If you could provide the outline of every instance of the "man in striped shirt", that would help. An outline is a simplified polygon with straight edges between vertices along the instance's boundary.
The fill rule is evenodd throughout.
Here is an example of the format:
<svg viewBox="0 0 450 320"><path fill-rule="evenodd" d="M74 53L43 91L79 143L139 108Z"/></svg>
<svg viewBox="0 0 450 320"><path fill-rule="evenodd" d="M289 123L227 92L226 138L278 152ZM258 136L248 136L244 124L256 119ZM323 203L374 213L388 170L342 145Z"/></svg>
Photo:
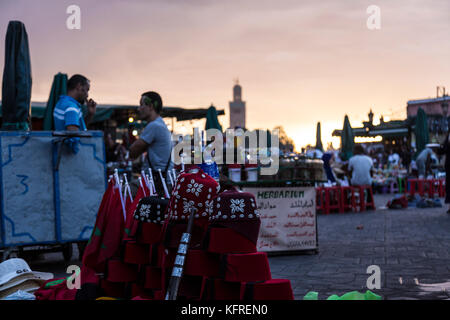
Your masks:
<svg viewBox="0 0 450 320"><path fill-rule="evenodd" d="M88 94L90 87L90 82L86 77L76 74L69 79L67 85L67 95L61 96L54 109L54 114L53 112L54 120L55 130L59 131L70 130L87 130L86 123L89 123L92 119L96 110L96 102L91 99L88 100ZM85 103L86 101L88 109L88 113L85 123L81 109L81 105Z"/></svg>
<svg viewBox="0 0 450 320"><path fill-rule="evenodd" d="M88 101L88 94L90 87L90 82L86 77L76 74L69 79L67 85L67 95L62 95L55 106L53 114L54 120L54 126L56 131L76 131L80 130L83 131L87 130L86 123L89 123L92 119L96 110L96 102L90 98ZM74 153L78 152L77 141L80 139L70 138L68 144ZM86 102L88 110L88 114L85 121L81 108L81 105L85 103Z"/></svg>

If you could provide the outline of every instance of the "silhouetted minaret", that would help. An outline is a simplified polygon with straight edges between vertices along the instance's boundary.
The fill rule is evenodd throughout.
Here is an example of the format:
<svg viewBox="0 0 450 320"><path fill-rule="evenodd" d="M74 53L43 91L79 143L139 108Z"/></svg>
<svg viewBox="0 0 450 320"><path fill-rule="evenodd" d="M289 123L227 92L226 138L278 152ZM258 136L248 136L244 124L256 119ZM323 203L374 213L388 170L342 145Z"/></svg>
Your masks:
<svg viewBox="0 0 450 320"><path fill-rule="evenodd" d="M236 79L236 83L233 89L233 101L229 102L230 112L230 128L235 129L236 127L245 128L246 120L246 105L244 101L242 101L242 89L239 83Z"/></svg>

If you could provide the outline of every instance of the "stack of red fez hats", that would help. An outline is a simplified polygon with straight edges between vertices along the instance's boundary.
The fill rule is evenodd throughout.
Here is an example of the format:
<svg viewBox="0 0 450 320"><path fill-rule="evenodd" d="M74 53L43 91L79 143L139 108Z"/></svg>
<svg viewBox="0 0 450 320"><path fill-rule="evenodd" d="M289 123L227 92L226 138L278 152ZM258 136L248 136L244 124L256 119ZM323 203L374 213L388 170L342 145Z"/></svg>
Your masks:
<svg viewBox="0 0 450 320"><path fill-rule="evenodd" d="M182 233L186 231L190 208L195 208L194 224L189 248L184 264L183 276L179 287L178 300L292 300L293 296L290 280L284 279L272 279L267 254L263 252L258 252L256 246L261 222L257 209L255 197L250 193L231 188L220 191L219 184L200 169L195 172L183 173L178 176L170 198L148 197L141 199L134 213L135 224L134 231L123 241L120 259L109 260L107 271L102 282L103 293L107 296L129 299L164 299L177 252Z"/></svg>
<svg viewBox="0 0 450 320"><path fill-rule="evenodd" d="M256 246L261 222L254 195L247 192L242 192L234 188L222 191L213 201L213 214L211 215L207 233L204 239L204 247L207 252L217 255L219 260L219 268L218 277L204 277L202 299L207 300L272 300L276 299L293 300L293 295L290 281L286 279L272 279L267 254L263 252L258 252Z"/></svg>

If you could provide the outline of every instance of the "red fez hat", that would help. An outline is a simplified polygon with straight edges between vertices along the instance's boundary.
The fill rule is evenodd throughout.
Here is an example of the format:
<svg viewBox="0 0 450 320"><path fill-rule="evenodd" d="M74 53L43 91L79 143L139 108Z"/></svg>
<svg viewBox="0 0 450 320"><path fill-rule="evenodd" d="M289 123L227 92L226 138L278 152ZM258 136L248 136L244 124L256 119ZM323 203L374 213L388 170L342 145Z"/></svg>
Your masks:
<svg viewBox="0 0 450 320"><path fill-rule="evenodd" d="M249 301L252 300L294 300L294 298L290 280L284 279L273 279L268 281L260 282L250 282L243 284L241 292L241 300Z"/></svg>
<svg viewBox="0 0 450 320"><path fill-rule="evenodd" d="M106 264L105 279L111 282L132 282L137 280L138 274L138 266L133 264L127 264L123 262L119 259L109 259Z"/></svg>
<svg viewBox="0 0 450 320"><path fill-rule="evenodd" d="M241 286L241 282L228 282L220 279L204 277L203 279L201 297L202 300L239 300L240 298Z"/></svg>
<svg viewBox="0 0 450 320"><path fill-rule="evenodd" d="M221 271L220 269L221 278L226 281L237 282L247 282L266 281L271 279L271 275L270 268L266 252L255 252L257 253L239 254L226 254L221 256Z"/></svg>
<svg viewBox="0 0 450 320"><path fill-rule="evenodd" d="M220 187L218 183L211 177L205 173L200 168L196 173L184 173L179 176L176 183L176 186L171 196L168 213L171 220L187 222L190 212L190 208L196 208L197 212L195 215L197 222L202 221L207 221L212 213L212 199L218 194Z"/></svg>
<svg viewBox="0 0 450 320"><path fill-rule="evenodd" d="M184 267L183 274L190 276L200 276L217 277L219 276L220 256L216 254L210 253L203 250L188 250L184 263ZM169 254L167 259L169 260L171 265L173 265L177 254L173 249Z"/></svg>
<svg viewBox="0 0 450 320"><path fill-rule="evenodd" d="M245 237L256 245L259 233L260 225L261 223L259 214L257 210L256 201L254 195L248 192L241 192L232 186L230 189L220 193L213 201L213 214L210 219L211 223L210 226L223 226L231 229Z"/></svg>
<svg viewBox="0 0 450 320"><path fill-rule="evenodd" d="M135 241L124 241L122 251L122 258L123 262L131 264L148 264L150 261L150 245L143 243L138 243Z"/></svg>
<svg viewBox="0 0 450 320"><path fill-rule="evenodd" d="M222 254L231 253L252 253L257 252L256 243L252 241L241 233L237 232L230 228L219 226L209 226L209 227L204 239L204 248L209 252Z"/></svg>

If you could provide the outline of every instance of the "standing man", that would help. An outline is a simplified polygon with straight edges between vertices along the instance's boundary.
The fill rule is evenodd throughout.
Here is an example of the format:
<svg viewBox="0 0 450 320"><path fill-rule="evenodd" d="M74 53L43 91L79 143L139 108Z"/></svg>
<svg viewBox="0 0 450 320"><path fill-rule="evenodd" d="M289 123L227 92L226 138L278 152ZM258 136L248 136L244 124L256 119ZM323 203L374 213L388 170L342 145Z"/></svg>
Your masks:
<svg viewBox="0 0 450 320"><path fill-rule="evenodd" d="M95 113L97 104L94 100L90 99L88 101L88 94L90 87L90 81L82 75L76 74L69 79L67 85L67 95L62 95L55 106L53 114L55 130L60 131L68 130L71 131L82 131L87 130L86 123L89 123L92 119ZM80 106L86 102L88 109L88 114L85 122Z"/></svg>
<svg viewBox="0 0 450 320"><path fill-rule="evenodd" d="M91 99L88 100L88 94L90 87L90 81L85 77L76 73L68 80L67 87L67 95L62 95L55 106L53 114L54 120L54 129L57 131L87 131L86 123L89 123L92 119L96 111L97 103ZM79 138L71 138L66 140L66 145L76 154L79 149ZM78 247L80 259L83 255L84 250L86 246L86 242L79 242ZM86 122L83 117L81 105L86 103L88 108L88 114L86 117Z"/></svg>
<svg viewBox="0 0 450 320"><path fill-rule="evenodd" d="M158 93L151 91L142 94L140 101L140 106L138 110L140 119L148 123L142 132L139 139L134 142L130 147L129 154L133 160L145 152L147 152L147 162L152 171L155 183L156 190L159 195L164 195L162 184L159 176L158 169L161 169L163 176L167 178L167 171L172 169L171 152L172 154L172 145L171 134L160 115L163 106L161 97Z"/></svg>
<svg viewBox="0 0 450 320"><path fill-rule="evenodd" d="M88 79L82 75L76 74L69 79L67 85L67 95L62 95L55 106L53 114L54 120L54 126L56 131L83 131L87 130L86 123L89 123L92 119L96 111L97 103L91 99L88 100L88 94L90 87L90 83ZM71 138L66 141L66 143L71 149L73 153L78 153L78 144L79 138ZM86 102L88 109L88 114L85 121L81 108L81 105L85 103Z"/></svg>

